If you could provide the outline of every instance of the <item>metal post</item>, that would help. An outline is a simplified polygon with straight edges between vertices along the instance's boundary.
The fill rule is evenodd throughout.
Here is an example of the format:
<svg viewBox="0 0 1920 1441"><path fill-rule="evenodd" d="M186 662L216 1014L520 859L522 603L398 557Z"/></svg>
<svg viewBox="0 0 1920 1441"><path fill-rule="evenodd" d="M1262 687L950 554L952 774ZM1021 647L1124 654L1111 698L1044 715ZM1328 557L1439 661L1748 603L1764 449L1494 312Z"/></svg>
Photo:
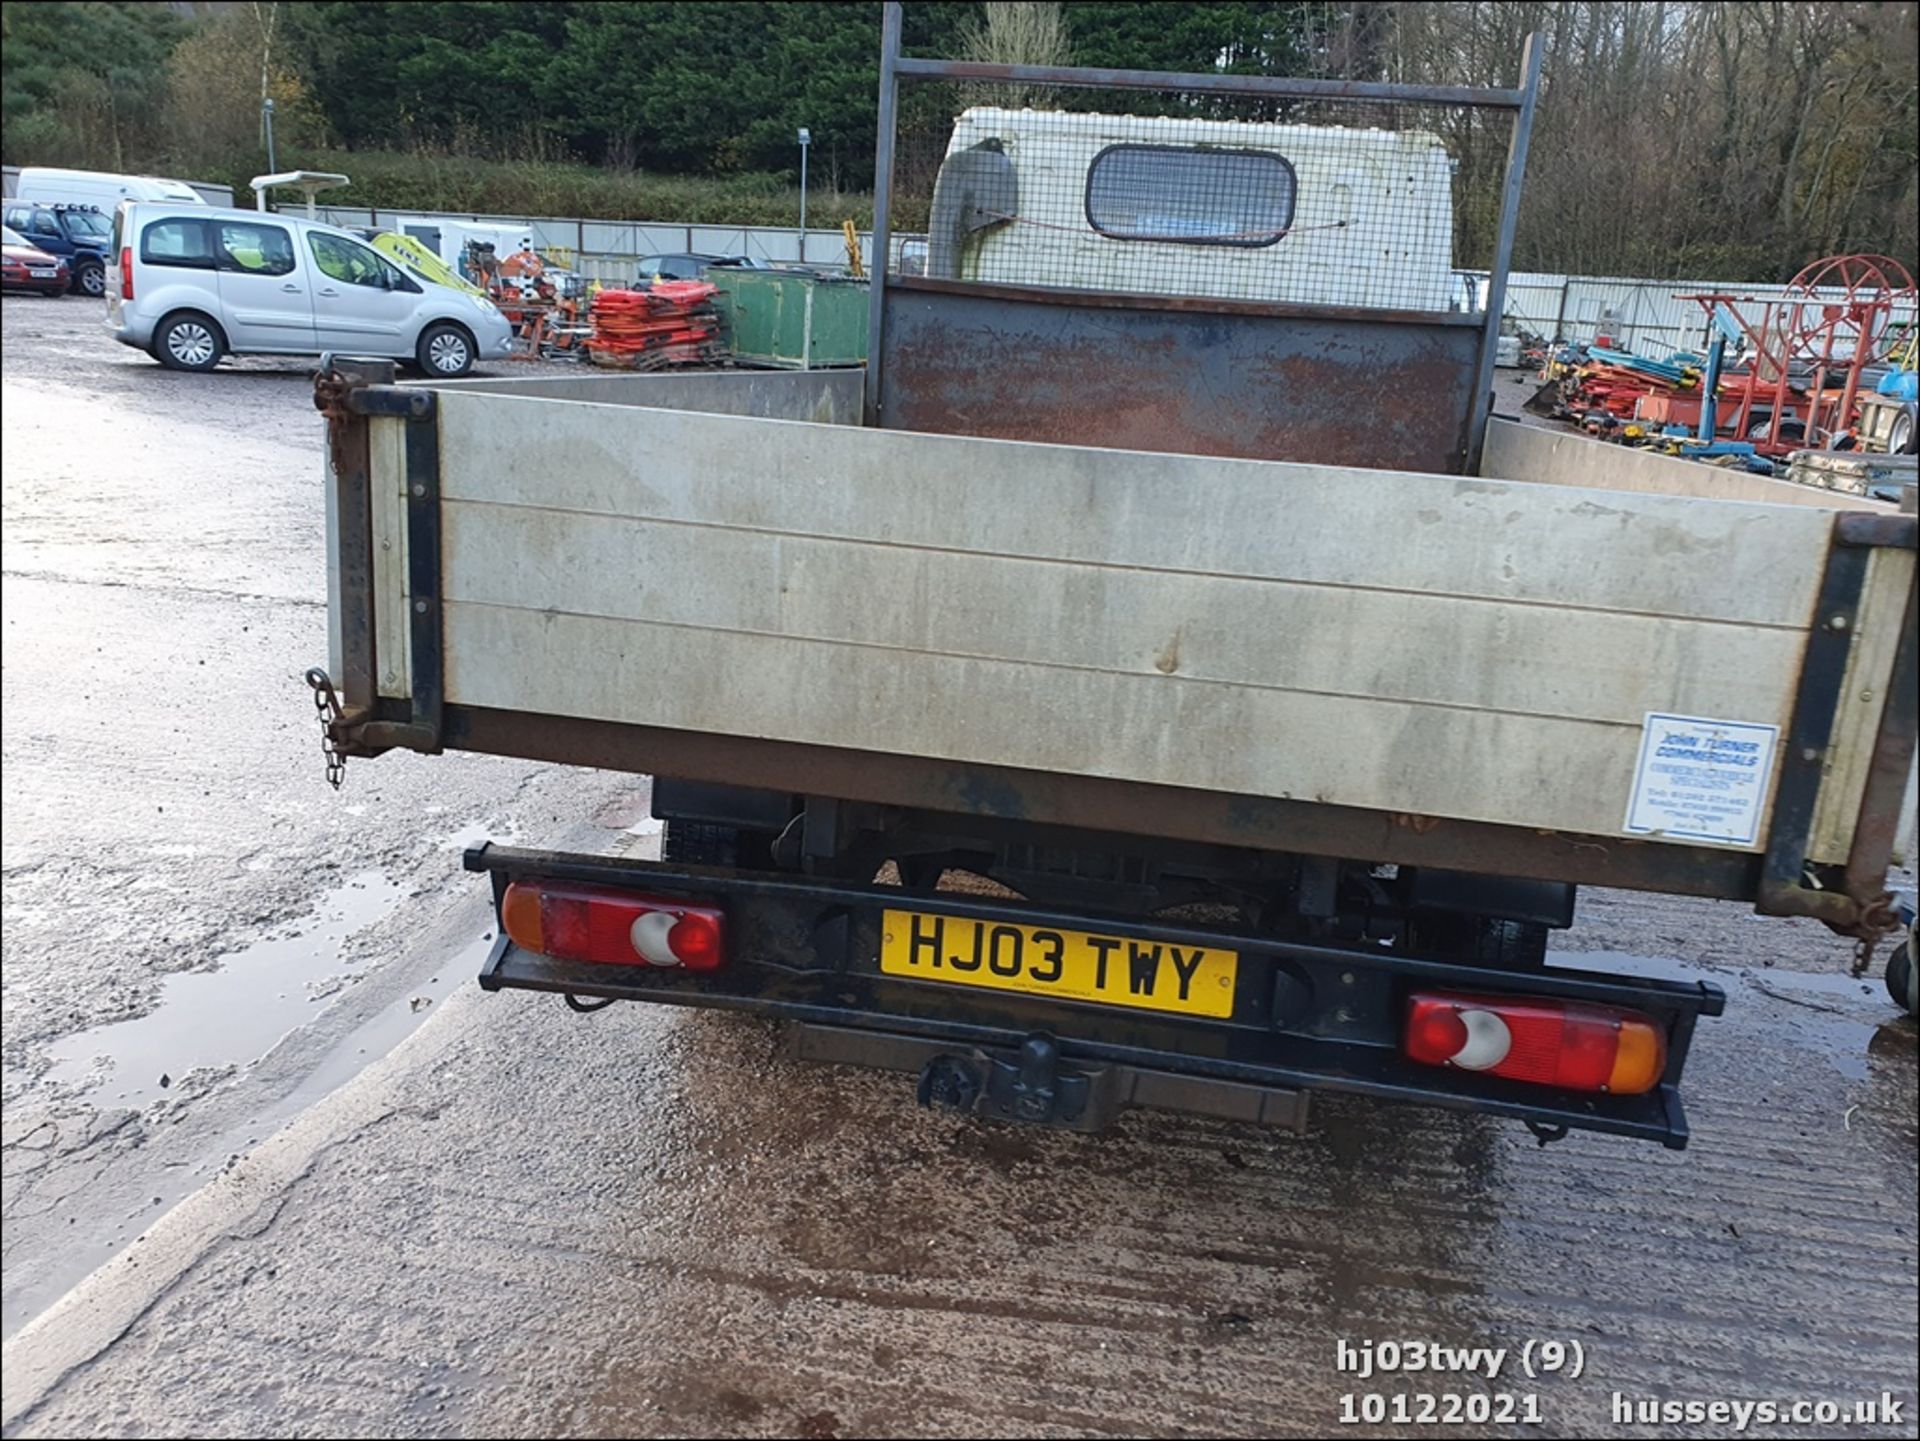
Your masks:
<svg viewBox="0 0 1920 1441"><path fill-rule="evenodd" d="M275 146L273 128L273 117L276 103L269 95L262 98L262 116L265 133L267 156L267 171L271 174L278 173L275 155Z"/></svg>
<svg viewBox="0 0 1920 1441"><path fill-rule="evenodd" d="M1717 437L1718 408L1717 389L1722 369L1727 337L1721 333L1715 333L1712 338L1702 382L1701 413L1697 436L1703 442L1713 442ZM1711 323L1712 311L1710 307L1709 316Z"/></svg>
<svg viewBox="0 0 1920 1441"><path fill-rule="evenodd" d="M1543 49L1538 34L1529 34L1524 43L1521 61L1521 102L1511 138L1501 206L1501 217L1492 267L1468 424L1462 452L1464 474L1477 472L1491 400L1494 362L1506 291L1531 130L1534 122Z"/></svg>
<svg viewBox="0 0 1920 1441"><path fill-rule="evenodd" d="M806 126L798 129L798 141L800 149L799 252L799 259L802 264L806 264L808 156L810 133Z"/></svg>
<svg viewBox="0 0 1920 1441"><path fill-rule="evenodd" d="M890 257L890 191L894 156L898 78L896 68L900 55L902 12L901 0L888 0L884 8L874 187L873 253L869 267L870 277L869 349L865 374L864 421L868 426L879 426L883 374L882 357L887 280Z"/></svg>
<svg viewBox="0 0 1920 1441"><path fill-rule="evenodd" d="M1446 85L1411 85L1225 73L1160 72L1098 67L1065 67L988 63L901 57L895 54L895 76L1022 85L1139 89L1195 94L1250 95L1270 98L1403 102L1519 109L1525 101L1525 91Z"/></svg>
<svg viewBox="0 0 1920 1441"><path fill-rule="evenodd" d="M1773 397L1766 439L1769 449L1780 442L1781 428L1786 415L1794 334L1800 329L1804 307L1798 304L1789 305L1783 298L1779 311L1779 340L1781 348L1778 364L1779 374ZM1802 431L1811 427L1812 394L1809 392L1809 412Z"/></svg>

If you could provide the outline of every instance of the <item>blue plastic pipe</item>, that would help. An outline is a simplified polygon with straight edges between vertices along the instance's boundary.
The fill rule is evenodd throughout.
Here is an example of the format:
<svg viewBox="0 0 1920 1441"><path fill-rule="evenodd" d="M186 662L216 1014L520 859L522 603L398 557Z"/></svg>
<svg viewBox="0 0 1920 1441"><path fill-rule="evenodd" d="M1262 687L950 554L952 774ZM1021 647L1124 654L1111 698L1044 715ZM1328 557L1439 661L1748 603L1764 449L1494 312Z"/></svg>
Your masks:
<svg viewBox="0 0 1920 1441"><path fill-rule="evenodd" d="M1717 432L1717 387L1720 376L1726 343L1725 335L1716 333L1710 345L1702 382L1702 400L1698 436L1700 440L1710 442L1715 439Z"/></svg>

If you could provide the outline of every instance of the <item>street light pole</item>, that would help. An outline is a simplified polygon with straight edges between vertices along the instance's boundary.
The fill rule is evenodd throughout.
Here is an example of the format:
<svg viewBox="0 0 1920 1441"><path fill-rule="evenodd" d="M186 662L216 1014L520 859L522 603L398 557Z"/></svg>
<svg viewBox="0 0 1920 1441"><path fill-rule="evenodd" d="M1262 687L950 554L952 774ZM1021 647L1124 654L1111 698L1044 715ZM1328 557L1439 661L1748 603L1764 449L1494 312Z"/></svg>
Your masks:
<svg viewBox="0 0 1920 1441"><path fill-rule="evenodd" d="M267 170L269 174L278 173L275 155L273 128L273 119L275 103L271 96L262 98L262 116L265 133L267 156Z"/></svg>
<svg viewBox="0 0 1920 1441"><path fill-rule="evenodd" d="M800 259L802 264L806 263L807 213L807 173L810 132L805 126L798 129L798 141L800 148L800 206L799 219L800 241Z"/></svg>

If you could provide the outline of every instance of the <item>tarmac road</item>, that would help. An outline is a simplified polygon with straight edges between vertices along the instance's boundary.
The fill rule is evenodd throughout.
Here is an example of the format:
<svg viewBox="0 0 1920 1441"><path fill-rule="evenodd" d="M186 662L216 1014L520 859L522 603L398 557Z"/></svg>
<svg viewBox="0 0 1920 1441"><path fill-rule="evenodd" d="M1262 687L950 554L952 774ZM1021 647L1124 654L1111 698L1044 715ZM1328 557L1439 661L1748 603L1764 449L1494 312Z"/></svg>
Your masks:
<svg viewBox="0 0 1920 1441"><path fill-rule="evenodd" d="M481 994L470 982L492 920L457 851L477 835L639 854L654 844L642 780L457 756L355 762L340 794L326 789L302 669L325 656L318 433L301 364L253 362L208 376L175 376L106 340L91 302L4 301L4 692L5 1428L8 1435L291 1434L1462 1434L1460 1426L1341 1425L1343 1397L1511 1396L1540 1410L1536 1435L1728 1434L1728 1423L1614 1424L1614 1393L1634 1401L1898 1401L1891 1424L1751 1425L1748 1435L1916 1434L1916 1032L1822 929L1711 903L1588 893L1566 960L1713 977L1730 992L1727 1016L1703 1024L1688 1077L1694 1145L1683 1155L1589 1134L1543 1149L1515 1124L1329 1099L1304 1137L1139 1112L1102 1138L1002 1129L915 1110L906 1080L789 1063L758 1021L624 1006L582 1018L549 997ZM1509 1347L1499 1377L1340 1374L1339 1340ZM1583 1374L1531 1379L1518 1368L1527 1341L1580 1342Z"/></svg>

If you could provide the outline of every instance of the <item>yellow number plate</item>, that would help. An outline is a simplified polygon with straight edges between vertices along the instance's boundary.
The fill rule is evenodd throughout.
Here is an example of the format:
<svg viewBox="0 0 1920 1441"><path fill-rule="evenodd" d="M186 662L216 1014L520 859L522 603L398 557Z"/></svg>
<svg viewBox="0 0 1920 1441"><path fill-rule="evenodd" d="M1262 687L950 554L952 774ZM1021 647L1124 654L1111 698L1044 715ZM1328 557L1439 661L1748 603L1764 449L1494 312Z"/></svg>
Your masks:
<svg viewBox="0 0 1920 1441"><path fill-rule="evenodd" d="M1048 997L1214 1017L1228 1017L1232 1012L1238 953L1221 949L1106 936L1090 933L888 909L884 913L880 965L886 975L977 986Z"/></svg>

